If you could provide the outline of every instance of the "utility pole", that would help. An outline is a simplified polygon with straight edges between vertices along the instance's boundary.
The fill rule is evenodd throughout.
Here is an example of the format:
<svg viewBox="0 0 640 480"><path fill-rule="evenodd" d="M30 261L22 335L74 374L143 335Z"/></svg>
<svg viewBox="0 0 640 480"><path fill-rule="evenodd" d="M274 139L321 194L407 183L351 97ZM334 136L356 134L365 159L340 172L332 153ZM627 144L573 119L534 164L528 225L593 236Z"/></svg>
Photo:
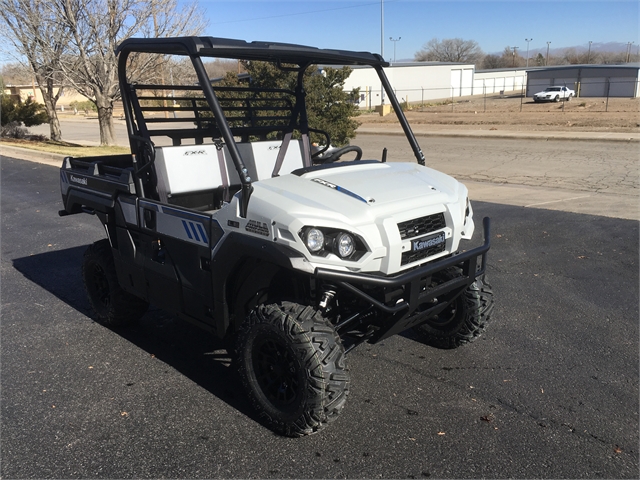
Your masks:
<svg viewBox="0 0 640 480"><path fill-rule="evenodd" d="M512 56L513 60L512 63L512 67L515 67L515 60L516 50L520 47L511 47L513 50Z"/></svg>
<svg viewBox="0 0 640 480"><path fill-rule="evenodd" d="M532 38L530 39L526 38L525 40L527 43L527 53L526 68L528 68L529 64L529 42L533 40Z"/></svg>
<svg viewBox="0 0 640 480"><path fill-rule="evenodd" d="M634 42L628 42L627 47L627 52L626 63L629 63L630 60L631 46Z"/></svg>
<svg viewBox="0 0 640 480"><path fill-rule="evenodd" d="M381 0L381 55L384 60L384 0Z"/></svg>
<svg viewBox="0 0 640 480"><path fill-rule="evenodd" d="M393 61L395 64L396 60L396 44L400 39L401 41L401 37L396 38L398 39L393 39L393 37L389 37L390 41L394 42L394 52Z"/></svg>
<svg viewBox="0 0 640 480"><path fill-rule="evenodd" d="M592 41L589 41L588 53L587 64L590 64L590 53L591 49Z"/></svg>
<svg viewBox="0 0 640 480"><path fill-rule="evenodd" d="M384 60L384 0L381 0L381 55ZM384 88L381 83L381 104L383 104L384 106L385 101L384 92Z"/></svg>
<svg viewBox="0 0 640 480"><path fill-rule="evenodd" d="M546 42L547 44L546 61L545 66L548 66L549 58L549 47L551 42L549 41Z"/></svg>

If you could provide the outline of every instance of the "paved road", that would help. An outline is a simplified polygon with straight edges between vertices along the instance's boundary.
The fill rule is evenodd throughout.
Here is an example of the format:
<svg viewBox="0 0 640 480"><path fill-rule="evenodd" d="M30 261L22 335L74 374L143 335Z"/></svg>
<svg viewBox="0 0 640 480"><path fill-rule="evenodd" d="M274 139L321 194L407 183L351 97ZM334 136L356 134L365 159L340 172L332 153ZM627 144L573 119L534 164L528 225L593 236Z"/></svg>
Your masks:
<svg viewBox="0 0 640 480"><path fill-rule="evenodd" d="M638 201L640 182L638 163L640 143L608 140L574 141L560 139L500 138L488 138L484 136L457 137L424 135L424 126L417 125L418 138L425 155L427 165L450 174L464 182L471 191L471 199L527 207L533 207L640 220L640 211ZM382 131L375 134L361 134L351 143L362 146L365 158L380 158L384 147L389 149L388 161L413 159L413 155L405 138ZM63 137L69 141L97 144L99 139L97 120L78 119L74 121L62 121ZM126 133L123 122L116 121L119 143L124 144ZM47 133L48 126L40 126L31 130L41 129L43 134Z"/></svg>
<svg viewBox="0 0 640 480"><path fill-rule="evenodd" d="M1 478L147 478L151 477L368 478L638 478L638 247L638 221L485 202L474 203L477 219L489 214L494 221L489 269L497 304L491 327L477 343L450 352L428 348L408 337L398 336L374 346L362 345L348 357L354 386L343 416L321 434L296 440L277 437L255 422L218 342L161 311L151 310L136 329L112 331L91 321L79 276L80 259L87 244L105 236L97 219L87 215L60 218L55 214L60 207L57 168L2 157L1 185L2 259L0 265L2 320L0 383L2 388Z"/></svg>
<svg viewBox="0 0 640 480"><path fill-rule="evenodd" d="M86 118L82 116L76 117L62 117L60 122L62 137L66 142L78 143L86 145L99 145L100 141L99 127L97 118ZM117 144L124 146L128 146L126 125L124 121L117 119L114 122ZM43 124L34 127L30 127L29 131L34 134L50 136L50 128L48 124Z"/></svg>
<svg viewBox="0 0 640 480"><path fill-rule="evenodd" d="M639 147L637 142L506 139L467 137L445 137L432 136L418 138L428 166L447 173L462 181L468 186L472 199L528 207L533 207L640 220L638 197L640 190ZM364 158L380 159L383 148L388 147L388 160L393 161L414 158L407 142L401 136L360 134L352 143L359 145L364 149Z"/></svg>

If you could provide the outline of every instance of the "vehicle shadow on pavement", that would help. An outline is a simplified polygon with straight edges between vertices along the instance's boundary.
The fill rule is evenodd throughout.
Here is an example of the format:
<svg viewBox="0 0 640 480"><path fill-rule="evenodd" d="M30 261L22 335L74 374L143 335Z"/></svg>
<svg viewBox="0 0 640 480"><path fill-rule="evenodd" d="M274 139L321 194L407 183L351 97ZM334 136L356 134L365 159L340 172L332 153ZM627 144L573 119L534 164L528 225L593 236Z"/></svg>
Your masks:
<svg viewBox="0 0 640 480"><path fill-rule="evenodd" d="M130 326L110 329L115 333L173 368L249 418L259 421L247 401L231 365L231 360L224 347L223 342L212 335L203 334L202 330L152 305L139 322ZM86 296L81 277L81 263L86 246L81 246L13 259L13 266L28 279L35 283L77 311L91 323L92 311Z"/></svg>

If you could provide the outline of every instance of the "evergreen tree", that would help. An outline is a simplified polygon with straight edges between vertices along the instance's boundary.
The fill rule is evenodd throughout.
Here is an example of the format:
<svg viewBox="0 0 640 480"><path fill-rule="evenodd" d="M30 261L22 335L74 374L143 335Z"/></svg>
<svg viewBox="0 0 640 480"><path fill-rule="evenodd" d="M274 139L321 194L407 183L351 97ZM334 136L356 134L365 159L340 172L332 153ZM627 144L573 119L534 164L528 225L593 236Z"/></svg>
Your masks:
<svg viewBox="0 0 640 480"><path fill-rule="evenodd" d="M11 123L22 124L27 127L31 127L45 123L48 123L49 120L43 105L29 99L24 102L18 102L9 96L2 93L1 100L0 124L4 126L11 124Z"/></svg>
<svg viewBox="0 0 640 480"><path fill-rule="evenodd" d="M307 108L308 120L310 128L322 130L328 133L332 144L336 146L342 146L349 143L349 139L354 138L359 124L354 118L359 115L359 110L353 99L359 96L358 88L350 92L344 92L344 84L351 72L350 67L334 68L325 68L321 73L316 66L311 66L305 71L303 83L306 94L305 100ZM297 83L297 72L283 71L273 64L268 62L243 62L245 71L249 74L251 85L259 88L278 89L294 91ZM236 86L241 83L237 75L229 72L222 83L228 86ZM312 142L326 143L325 137L312 132L311 137Z"/></svg>

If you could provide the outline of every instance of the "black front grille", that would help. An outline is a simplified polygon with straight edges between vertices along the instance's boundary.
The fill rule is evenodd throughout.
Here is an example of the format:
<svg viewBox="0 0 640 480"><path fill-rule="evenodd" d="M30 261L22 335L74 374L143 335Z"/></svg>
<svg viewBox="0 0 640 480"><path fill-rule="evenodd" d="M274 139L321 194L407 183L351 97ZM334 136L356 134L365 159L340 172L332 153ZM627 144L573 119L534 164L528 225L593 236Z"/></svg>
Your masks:
<svg viewBox="0 0 640 480"><path fill-rule="evenodd" d="M399 223L398 226L402 240L425 235L446 227L446 223L444 213L439 213Z"/></svg>
<svg viewBox="0 0 640 480"><path fill-rule="evenodd" d="M441 242L443 243L418 251L409 251L402 253L401 265L405 265L428 257L440 253L445 250L445 242Z"/></svg>

